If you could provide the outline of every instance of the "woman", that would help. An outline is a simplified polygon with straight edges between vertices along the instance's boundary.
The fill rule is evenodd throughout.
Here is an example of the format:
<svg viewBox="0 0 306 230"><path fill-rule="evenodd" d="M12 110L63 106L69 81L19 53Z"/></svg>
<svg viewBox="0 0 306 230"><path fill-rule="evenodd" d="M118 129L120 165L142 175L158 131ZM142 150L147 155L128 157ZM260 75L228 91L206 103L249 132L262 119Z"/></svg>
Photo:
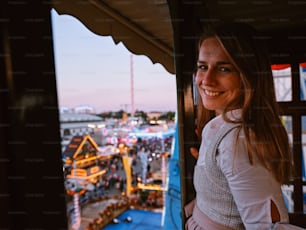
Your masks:
<svg viewBox="0 0 306 230"><path fill-rule="evenodd" d="M217 27L202 37L199 42L199 50L197 63L196 82L201 101L198 107L199 114L198 119L199 131L203 128L198 159L195 167L194 182L196 193L195 204L191 214L186 223L186 229L207 229L211 230L234 229L284 229L289 220L281 189L281 185L289 182L291 169L291 158L288 137L280 119L275 96L271 66L268 55L262 44L262 37L250 26L238 23L232 23Z"/></svg>

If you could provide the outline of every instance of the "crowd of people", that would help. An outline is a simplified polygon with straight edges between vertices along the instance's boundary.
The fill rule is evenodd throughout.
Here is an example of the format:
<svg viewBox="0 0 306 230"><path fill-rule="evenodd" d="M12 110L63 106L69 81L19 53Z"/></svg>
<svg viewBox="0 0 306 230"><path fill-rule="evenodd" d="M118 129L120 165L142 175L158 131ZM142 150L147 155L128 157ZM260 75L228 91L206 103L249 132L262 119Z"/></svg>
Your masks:
<svg viewBox="0 0 306 230"><path fill-rule="evenodd" d="M163 139L157 138L150 138L144 139L138 138L137 142L132 147L128 148L128 152L124 154L115 154L110 159L106 160L97 161L100 167L106 170L106 173L100 176L90 190L88 190L84 193L80 194L80 203L85 204L98 198L107 195L120 195L126 193L127 183L127 177L122 158L123 156L127 156L131 158L131 171L132 187L136 188L138 183L149 184L154 184L161 185L162 183L161 175L162 159L165 153L169 153L171 150L173 137L168 137ZM138 194L139 205L147 205L151 207L161 207L162 202L161 193L149 191L144 193Z"/></svg>

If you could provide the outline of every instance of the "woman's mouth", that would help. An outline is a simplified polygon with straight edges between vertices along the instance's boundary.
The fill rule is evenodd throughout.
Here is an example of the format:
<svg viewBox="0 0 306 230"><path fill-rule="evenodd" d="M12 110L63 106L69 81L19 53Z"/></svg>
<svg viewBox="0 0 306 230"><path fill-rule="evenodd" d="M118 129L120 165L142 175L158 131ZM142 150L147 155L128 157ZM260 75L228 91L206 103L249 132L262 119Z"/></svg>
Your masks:
<svg viewBox="0 0 306 230"><path fill-rule="evenodd" d="M204 90L204 94L208 96L213 97L217 96L221 94L221 92L212 91L205 89Z"/></svg>

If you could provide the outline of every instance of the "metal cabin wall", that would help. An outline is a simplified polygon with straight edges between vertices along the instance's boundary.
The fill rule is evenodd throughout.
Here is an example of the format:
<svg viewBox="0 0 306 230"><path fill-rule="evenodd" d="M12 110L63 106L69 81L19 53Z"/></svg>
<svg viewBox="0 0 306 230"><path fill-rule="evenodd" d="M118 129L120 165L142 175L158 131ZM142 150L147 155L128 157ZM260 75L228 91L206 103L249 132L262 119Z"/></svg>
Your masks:
<svg viewBox="0 0 306 230"><path fill-rule="evenodd" d="M174 33L174 44L176 77L177 81L178 118L179 130L179 138L181 174L182 207L195 197L195 192L193 186L193 168L195 164L195 160L190 153L189 148L198 144L194 131L196 115L195 113L196 107L193 100L193 85L192 73L195 66L196 45L198 31L201 31L201 23L210 21L210 10L205 6L204 1L169 1L168 2ZM262 32L266 33L268 40L268 47L270 51L273 64L282 64L287 63L292 65L293 74L292 81L293 93L292 102L281 102L279 103L284 115L288 115L293 117L293 137L295 141L293 145L295 168L298 174L301 175L302 168L301 161L302 157L301 146L301 116L306 116L306 106L305 101L300 101L300 87L298 69L298 62L305 62L306 52L305 47L306 28L279 28L275 30L270 29ZM303 212L303 195L302 188L305 184L300 176L294 178L293 184L295 185L294 195L295 207L294 213L290 214L290 222L302 227L306 227L306 216ZM272 28L274 24L271 21L271 25L266 25L266 28ZM182 209L182 217L183 223L186 221Z"/></svg>
<svg viewBox="0 0 306 230"><path fill-rule="evenodd" d="M50 14L50 5L45 1L24 1L20 2L8 1L1 1L0 5L1 13L1 48L0 65L1 76L0 85L1 89L0 94L1 107L0 116L0 165L1 175L0 188L1 218L0 225L1 229L67 229L67 223L64 190L64 185L61 156L57 97Z"/></svg>
<svg viewBox="0 0 306 230"><path fill-rule="evenodd" d="M202 1L193 1L191 2L182 0L176 1L168 1L173 28L174 34L174 43L175 63L177 90L178 116L179 146L180 155L181 177L182 203L182 207L195 198L195 191L193 185L193 173L196 160L194 158L190 153L190 147L194 147L200 144L195 134L195 107L193 97L193 75L196 64L196 58L198 34L201 29L201 15L205 15L206 10ZM184 225L185 219L184 214L182 209L182 221Z"/></svg>
<svg viewBox="0 0 306 230"><path fill-rule="evenodd" d="M293 198L294 202L294 213L289 213L290 222L299 226L306 228L306 216L304 208L303 188L306 184L302 177L302 116L306 116L306 101L301 100L301 86L299 70L299 63L306 62L306 27L300 27L282 28L275 30L263 31L267 38L267 43L271 56L272 64L290 64L292 75L291 79L292 91L292 101L279 102L282 114L288 116L292 116L293 154L294 167L295 175L292 182L294 186L294 194Z"/></svg>

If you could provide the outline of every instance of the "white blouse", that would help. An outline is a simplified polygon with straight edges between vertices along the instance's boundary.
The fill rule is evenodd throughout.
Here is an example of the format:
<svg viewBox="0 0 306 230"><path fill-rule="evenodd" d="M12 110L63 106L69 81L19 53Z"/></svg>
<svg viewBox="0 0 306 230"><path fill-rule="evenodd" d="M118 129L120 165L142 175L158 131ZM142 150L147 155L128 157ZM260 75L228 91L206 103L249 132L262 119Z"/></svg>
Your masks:
<svg viewBox="0 0 306 230"><path fill-rule="evenodd" d="M271 229L272 224L271 209L271 202L273 202L276 206L280 215L280 223L289 223L288 213L284 203L284 199L282 195L281 186L274 178L272 174L257 161L254 156L254 165L250 164L244 140L245 137L242 130L239 133L239 137L237 142L237 134L240 129L236 128L226 135L219 145L217 159L217 164L224 174L228 181L230 189L245 227L248 230ZM215 135L217 131L225 121L223 120L221 114L210 121L205 127L202 133L202 146L208 146L210 142L211 136ZM241 110L235 110L227 113L227 115L231 120L240 118ZM204 154L200 152L197 164L199 165L203 164ZM278 227L277 229L283 229Z"/></svg>

